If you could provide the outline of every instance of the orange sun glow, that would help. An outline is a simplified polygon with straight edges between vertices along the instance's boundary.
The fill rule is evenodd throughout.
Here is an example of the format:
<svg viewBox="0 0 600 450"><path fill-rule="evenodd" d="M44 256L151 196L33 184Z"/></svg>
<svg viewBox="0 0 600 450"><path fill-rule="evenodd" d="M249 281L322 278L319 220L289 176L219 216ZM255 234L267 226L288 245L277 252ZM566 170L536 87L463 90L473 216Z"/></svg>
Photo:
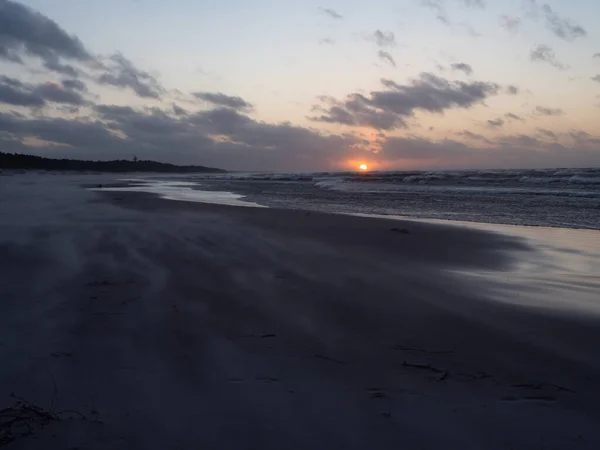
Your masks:
<svg viewBox="0 0 600 450"><path fill-rule="evenodd" d="M364 171L368 170L368 166L365 164L361 164L359 167L360 170Z"/></svg>

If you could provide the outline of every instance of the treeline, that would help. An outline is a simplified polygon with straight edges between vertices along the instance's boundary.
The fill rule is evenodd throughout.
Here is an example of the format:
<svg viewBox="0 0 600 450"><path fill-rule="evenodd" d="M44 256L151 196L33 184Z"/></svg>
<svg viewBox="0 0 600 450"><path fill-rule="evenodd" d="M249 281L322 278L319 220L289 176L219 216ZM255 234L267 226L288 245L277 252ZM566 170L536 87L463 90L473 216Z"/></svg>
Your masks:
<svg viewBox="0 0 600 450"><path fill-rule="evenodd" d="M100 161L88 161L68 159L53 159L31 155L6 153L0 152L0 169L26 169L60 171L87 171L110 172L171 172L176 173L187 172L225 172L225 170L201 166L182 166L147 160L122 160Z"/></svg>

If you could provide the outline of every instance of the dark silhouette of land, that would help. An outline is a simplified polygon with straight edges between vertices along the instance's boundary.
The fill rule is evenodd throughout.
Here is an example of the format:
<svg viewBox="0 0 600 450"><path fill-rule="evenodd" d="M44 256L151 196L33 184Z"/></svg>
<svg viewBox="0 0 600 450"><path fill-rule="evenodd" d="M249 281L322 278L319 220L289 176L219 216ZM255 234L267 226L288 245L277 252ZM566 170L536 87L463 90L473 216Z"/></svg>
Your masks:
<svg viewBox="0 0 600 450"><path fill-rule="evenodd" d="M67 159L54 159L24 154L6 153L0 152L0 169L27 169L44 170L77 171L118 172L168 172L172 173L211 172L217 173L226 171L222 169L194 165L186 166L182 166L148 160L122 160L100 161L90 161Z"/></svg>

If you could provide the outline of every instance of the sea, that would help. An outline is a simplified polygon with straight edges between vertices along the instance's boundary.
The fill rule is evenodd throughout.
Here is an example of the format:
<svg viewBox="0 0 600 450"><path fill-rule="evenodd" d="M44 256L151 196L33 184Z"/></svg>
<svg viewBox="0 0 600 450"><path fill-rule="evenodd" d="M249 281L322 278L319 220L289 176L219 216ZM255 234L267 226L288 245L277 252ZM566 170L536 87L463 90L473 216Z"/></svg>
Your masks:
<svg viewBox="0 0 600 450"><path fill-rule="evenodd" d="M240 173L145 176L128 180L135 190L152 192L176 200L200 201L235 205L308 210L338 213L385 216L401 216L406 218L451 220L469 222L600 230L600 168L564 169L431 171L277 173Z"/></svg>

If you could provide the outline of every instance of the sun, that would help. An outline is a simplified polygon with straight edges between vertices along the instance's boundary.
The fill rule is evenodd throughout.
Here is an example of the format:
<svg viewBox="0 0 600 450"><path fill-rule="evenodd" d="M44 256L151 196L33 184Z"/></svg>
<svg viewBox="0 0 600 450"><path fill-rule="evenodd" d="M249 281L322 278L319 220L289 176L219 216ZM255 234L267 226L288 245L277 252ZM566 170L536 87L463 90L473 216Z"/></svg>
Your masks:
<svg viewBox="0 0 600 450"><path fill-rule="evenodd" d="M360 170L364 171L368 170L368 166L365 164L361 164L359 167Z"/></svg>

